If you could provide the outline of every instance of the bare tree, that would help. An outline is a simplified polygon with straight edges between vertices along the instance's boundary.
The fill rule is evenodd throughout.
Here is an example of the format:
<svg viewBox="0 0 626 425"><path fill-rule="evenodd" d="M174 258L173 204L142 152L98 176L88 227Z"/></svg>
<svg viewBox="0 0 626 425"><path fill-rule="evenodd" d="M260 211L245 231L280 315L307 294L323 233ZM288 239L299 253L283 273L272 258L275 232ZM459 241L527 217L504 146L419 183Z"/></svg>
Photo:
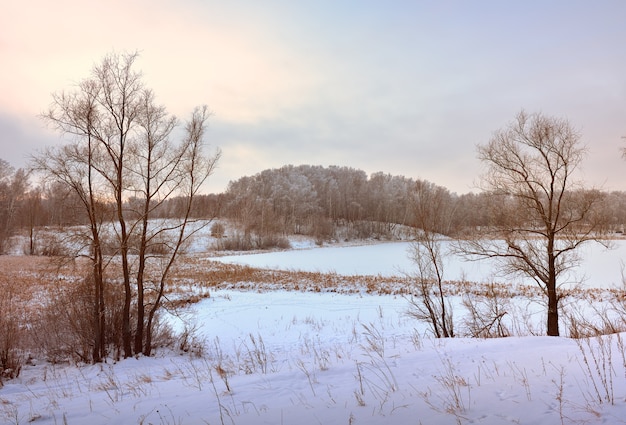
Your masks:
<svg viewBox="0 0 626 425"><path fill-rule="evenodd" d="M0 253L4 253L6 249L6 244L10 237L14 234L17 229L16 215L20 201L24 198L29 186L29 177L27 172L22 169L15 170L7 161L0 159Z"/></svg>
<svg viewBox="0 0 626 425"><path fill-rule="evenodd" d="M96 163L99 157L97 136L95 130L99 122L96 99L99 90L92 80L81 83L77 92L55 94L53 106L44 118L53 124L59 131L75 136L76 140L58 148L48 148L32 160L34 169L44 173L48 177L68 188L77 195L89 220L89 232L87 238L89 245L89 257L92 266L91 279L93 286L92 322L93 330L93 346L92 361L99 362L106 356L105 339L106 332L104 294L104 272L105 264L101 236L102 227L107 218L102 209L102 201L107 198L107 192L103 190L105 181L97 172Z"/></svg>
<svg viewBox="0 0 626 425"><path fill-rule="evenodd" d="M138 123L142 130L141 135L132 147L135 164L131 164L131 183L136 181L133 188L138 200L139 208L136 213L140 219L135 223L139 229L138 264L136 274L137 302L137 314L135 331L134 352L143 352L145 317L144 282L145 270L152 237L149 232L150 217L153 210L176 189L178 183L177 170L180 165L180 158L182 153L173 154L172 143L169 136L176 125L176 117L170 117L164 107L155 105L153 92L145 90L140 101L144 111L139 118Z"/></svg>
<svg viewBox="0 0 626 425"><path fill-rule="evenodd" d="M137 299L137 314L135 336L135 351L150 355L152 350L152 334L154 321L164 295L169 274L185 243L193 234L209 223L205 220L201 221L192 219L193 205L202 186L212 173L221 155L219 151L211 156L205 155L203 140L209 115L208 107L204 106L195 109L190 119L186 124L184 141L174 146L167 137L175 126L175 120L167 119L163 108L157 108L144 116L145 138L140 146L142 154L138 157L134 171L139 183L136 189L141 205L139 218L132 226L133 230L138 228L139 244L137 248L138 262L136 277ZM179 221L168 220L157 225L151 218L156 209L174 194L179 195L185 204ZM145 292L144 272L147 264L153 258L158 260L160 268L155 284L151 288L153 294L148 311L144 298Z"/></svg>
<svg viewBox="0 0 626 425"><path fill-rule="evenodd" d="M156 104L154 94L144 86L141 74L133 69L138 54L110 54L94 67L91 77L80 83L74 92L54 94L52 107L43 117L60 131L75 137L72 142L57 149L50 149L34 159L36 167L78 194L90 220L90 257L93 265L94 287L94 321L99 323L96 329L93 361L99 361L106 354L104 336L106 330L103 295L105 255L120 257L124 296L122 319L122 345L125 358L139 352L150 353L152 324L159 307L168 273L189 234L190 211L200 188L212 172L220 154L208 155L204 150L203 136L209 114L206 107L195 109L181 142L172 141L172 132L179 122L162 107ZM157 280L162 284L151 293L151 308L146 318L145 272L148 262L157 256L153 248L157 244L166 245L165 258L158 258L166 264ZM187 204L187 213L179 223L153 221L156 208L168 199L176 196L183 196ZM114 251L107 254L102 248L103 232L112 230L115 236ZM113 216L104 215L109 205L113 206ZM133 318L137 321L134 327L130 324Z"/></svg>
<svg viewBox="0 0 626 425"><path fill-rule="evenodd" d="M417 268L417 273L415 277L415 287L418 297L409 299L411 306L409 315L429 324L434 335L438 338L454 337L453 311L444 293L444 247L442 243L442 238L449 230L453 215L454 207L449 192L445 189L424 181L418 181L415 186L414 198L415 220L415 226L419 229L416 238L411 247L411 256Z"/></svg>
<svg viewBox="0 0 626 425"><path fill-rule="evenodd" d="M35 229L44 224L45 220L42 204L42 197L41 188L37 187L26 193L20 211L21 218L20 221L22 226L28 229L29 237L28 255L35 255L36 234Z"/></svg>
<svg viewBox="0 0 626 425"><path fill-rule="evenodd" d="M478 146L478 156L486 166L486 172L481 179L481 188L492 196L491 226L482 227L476 236L459 243L459 252L471 259L493 258L499 260L500 270L509 274L519 274L532 278L542 289L547 299L547 336L559 336L559 302L563 295L561 289L566 273L579 264L578 247L589 241L602 242L603 217L598 207L603 198L602 193L592 190L584 190L574 178L574 173L582 162L586 152L579 142L580 136L566 120L549 117L539 114L528 114L523 111L506 128L495 133L489 143Z"/></svg>

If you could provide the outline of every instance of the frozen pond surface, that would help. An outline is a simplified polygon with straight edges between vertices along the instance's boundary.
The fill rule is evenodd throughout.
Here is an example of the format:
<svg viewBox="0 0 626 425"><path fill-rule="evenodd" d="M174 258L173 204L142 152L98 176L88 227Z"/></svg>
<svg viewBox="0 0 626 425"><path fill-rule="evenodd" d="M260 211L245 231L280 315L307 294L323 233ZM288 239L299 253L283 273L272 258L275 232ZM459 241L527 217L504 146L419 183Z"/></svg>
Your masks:
<svg viewBox="0 0 626 425"><path fill-rule="evenodd" d="M225 256L216 259L226 263L240 264L269 269L310 271L315 272L332 272L342 275L367 275L400 276L414 271L415 267L409 256L411 243L407 242L396 242L350 247L324 247L257 254ZM621 273L626 253L626 240L614 241L614 249L607 249L596 243L590 243L579 250L582 260L580 265L568 278L569 284L584 281L585 286L606 287L621 285ZM471 281L482 282L493 280L521 282L520 278L497 276L494 261L467 262L456 256L446 256L444 278L448 280L460 280L464 278Z"/></svg>

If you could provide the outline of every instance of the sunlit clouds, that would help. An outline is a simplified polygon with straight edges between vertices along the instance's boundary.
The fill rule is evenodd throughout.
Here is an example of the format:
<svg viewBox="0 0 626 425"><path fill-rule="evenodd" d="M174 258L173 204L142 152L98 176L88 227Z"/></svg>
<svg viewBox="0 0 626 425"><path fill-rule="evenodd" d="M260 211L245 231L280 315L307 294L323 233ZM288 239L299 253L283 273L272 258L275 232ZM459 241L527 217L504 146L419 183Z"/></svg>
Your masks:
<svg viewBox="0 0 626 425"><path fill-rule="evenodd" d="M581 131L590 153L584 165L589 182L610 189L626 189L626 164L618 155L626 129L626 53L624 49L626 5L618 1L582 2L427 2L263 2L179 1L81 2L76 0L5 2L0 19L0 130L1 157L21 167L32 149L60 141L58 136L45 129L36 116L48 107L53 92L67 89L89 75L92 66L109 52L139 51L137 65L160 102L184 121L196 105L207 104L213 112L207 140L224 153L210 190L223 191L228 181L286 164L341 165L429 180L458 192L468 192L481 169L474 149L507 123L521 108L569 119Z"/></svg>

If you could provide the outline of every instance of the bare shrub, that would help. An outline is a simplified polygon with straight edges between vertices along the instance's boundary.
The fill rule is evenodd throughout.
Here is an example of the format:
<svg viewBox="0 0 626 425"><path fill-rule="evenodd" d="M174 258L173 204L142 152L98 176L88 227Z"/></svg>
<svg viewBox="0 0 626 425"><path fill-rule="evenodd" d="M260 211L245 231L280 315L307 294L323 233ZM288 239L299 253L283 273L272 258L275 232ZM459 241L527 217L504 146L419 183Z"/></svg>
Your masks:
<svg viewBox="0 0 626 425"><path fill-rule="evenodd" d="M454 327L453 310L449 302L442 297L438 298L437 295L432 288L434 284L427 280L419 280L415 286L417 292L417 296L412 295L408 300L409 304L407 315L423 323L426 323L435 337L440 338L454 337Z"/></svg>
<svg viewBox="0 0 626 425"><path fill-rule="evenodd" d="M94 327L92 321L93 315L87 306L91 296L88 285L82 280L78 282L65 282L55 281L53 285L54 289L50 291L48 302L43 307L33 327L33 335L35 342L42 350L49 361L55 363L72 359L80 361L89 361L91 354L92 340L90 333Z"/></svg>
<svg viewBox="0 0 626 425"><path fill-rule="evenodd" d="M0 386L1 388L3 379L13 379L19 375L23 363L22 346L21 323L20 310L14 286L9 282L0 282Z"/></svg>
<svg viewBox="0 0 626 425"><path fill-rule="evenodd" d="M53 283L48 295L48 300L33 325L33 336L37 345L41 348L48 359L52 362L71 361L90 362L94 345L95 324L92 310L93 306L93 286L89 276L74 280L66 280L58 279ZM119 358L122 344L121 327L122 305L121 301L123 296L120 285L108 282L105 286L105 296L107 308L105 312L105 319L109 326L105 339L108 347L112 349L114 357Z"/></svg>
<svg viewBox="0 0 626 425"><path fill-rule="evenodd" d="M111 256L120 255L120 243L119 236L109 233L103 233L101 241L101 248L104 255ZM152 255L165 255L172 251L168 246L166 237L163 236L159 238L155 238L149 242L145 248L145 253ZM140 249L141 239L140 234L134 233L129 235L127 243L129 252L134 253L138 253Z"/></svg>
<svg viewBox="0 0 626 425"><path fill-rule="evenodd" d="M411 254L413 261L417 267L412 290L416 292L409 299L409 309L407 314L419 321L427 324L435 337L440 338L454 337L454 329L453 310L446 296L444 289L443 272L444 268L440 242L435 234L423 232L422 236L418 237L411 249Z"/></svg>
<svg viewBox="0 0 626 425"><path fill-rule="evenodd" d="M352 239L365 239L372 238L378 240L388 240L392 239L392 234L389 227L386 223L361 220L353 223L349 230L349 237Z"/></svg>
<svg viewBox="0 0 626 425"><path fill-rule="evenodd" d="M153 329L152 344L154 348L171 348L177 346L177 336L174 331L171 325L165 321L162 320L161 316L157 314L153 322Z"/></svg>
<svg viewBox="0 0 626 425"><path fill-rule="evenodd" d="M329 241L335 238L335 228L333 224L332 220L325 218L315 218L312 227L312 236L314 236L315 240L318 245L322 245L325 241Z"/></svg>
<svg viewBox="0 0 626 425"><path fill-rule="evenodd" d="M285 237L274 234L259 235L255 235L248 233L243 234L237 233L230 237L221 239L216 242L216 247L218 250L235 251L246 251L258 249L272 249L276 248L281 249L289 249L291 245L288 239Z"/></svg>
<svg viewBox="0 0 626 425"><path fill-rule="evenodd" d="M221 223L220 222L216 222L212 225L211 230L211 235L212 237L220 239L224 237L226 232L225 226Z"/></svg>
<svg viewBox="0 0 626 425"><path fill-rule="evenodd" d="M614 333L626 331L626 273L622 269L622 284L620 287L612 289L610 292L610 298L608 301L608 312L604 317L606 318L605 322L610 321L611 324L615 331Z"/></svg>
<svg viewBox="0 0 626 425"><path fill-rule="evenodd" d="M185 324L182 332L175 337L174 341L174 347L184 353L190 354L191 356L200 357L204 355L206 344L205 339L199 335L198 330L199 327L197 323L184 322Z"/></svg>
<svg viewBox="0 0 626 425"><path fill-rule="evenodd" d="M282 249L288 249L292 246L289 241L286 237L278 236L274 234L269 235L261 236L257 238L256 243L256 249L271 249L275 248Z"/></svg>
<svg viewBox="0 0 626 425"><path fill-rule="evenodd" d="M215 246L217 250L234 251L247 251L253 249L252 240L250 234L242 234L238 232L229 237L223 238L217 241Z"/></svg>
<svg viewBox="0 0 626 425"><path fill-rule="evenodd" d="M61 235L61 232L41 232L37 238L34 249L34 254L42 256L53 257L68 255L68 249Z"/></svg>
<svg viewBox="0 0 626 425"><path fill-rule="evenodd" d="M579 309L573 308L565 311L565 318L568 330L568 337L576 339L587 338L596 336L607 335L623 332L625 328L625 323L611 314L611 310L605 307L589 306L596 314L592 316L582 313Z"/></svg>
<svg viewBox="0 0 626 425"><path fill-rule="evenodd" d="M545 326L541 321L537 321L535 317L536 313L536 309L535 304L540 304L540 302L532 300L523 303L518 298L516 304L511 304L509 314L511 331L515 336L530 335L537 336L545 334Z"/></svg>
<svg viewBox="0 0 626 425"><path fill-rule="evenodd" d="M574 297L574 301L567 304L565 310L565 320L570 338L583 338L620 333L626 331L626 284L622 283L622 287L599 291L595 289L579 290Z"/></svg>
<svg viewBox="0 0 626 425"><path fill-rule="evenodd" d="M444 274L445 264L444 260L446 253L442 245L442 235L449 233L453 211L449 191L424 182L417 184L413 193L414 213L414 220L419 229L412 244L410 255L416 267L415 280L415 288L419 296L410 298L410 306L409 315L429 325L434 335L438 338L455 337L454 331L453 310L444 292Z"/></svg>
<svg viewBox="0 0 626 425"><path fill-rule="evenodd" d="M466 307L468 314L464 321L470 336L478 338L508 337L511 333L507 326L503 322L504 316L508 314L508 310L510 299L500 294L497 287L493 283L486 286L486 294L467 294L463 296L462 304Z"/></svg>

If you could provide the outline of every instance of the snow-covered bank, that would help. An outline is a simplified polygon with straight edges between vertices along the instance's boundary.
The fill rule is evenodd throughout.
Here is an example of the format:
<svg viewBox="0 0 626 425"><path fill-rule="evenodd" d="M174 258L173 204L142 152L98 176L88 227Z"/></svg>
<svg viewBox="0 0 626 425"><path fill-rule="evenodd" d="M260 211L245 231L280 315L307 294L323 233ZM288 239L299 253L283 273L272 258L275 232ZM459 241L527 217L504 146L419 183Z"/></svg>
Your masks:
<svg viewBox="0 0 626 425"><path fill-rule="evenodd" d="M476 423L493 424L621 423L626 415L626 387L623 334L580 342L567 338L521 337L488 340L468 339L433 340L424 336L424 327L405 315L407 303L402 297L371 295L344 295L328 293L215 291L212 297L192 306L184 319L197 328L205 347L201 348L197 339L187 345L202 357L164 353L154 358L127 359L116 364L77 367L46 364L25 367L20 377L0 389L0 423L75 424L394 424Z"/></svg>

